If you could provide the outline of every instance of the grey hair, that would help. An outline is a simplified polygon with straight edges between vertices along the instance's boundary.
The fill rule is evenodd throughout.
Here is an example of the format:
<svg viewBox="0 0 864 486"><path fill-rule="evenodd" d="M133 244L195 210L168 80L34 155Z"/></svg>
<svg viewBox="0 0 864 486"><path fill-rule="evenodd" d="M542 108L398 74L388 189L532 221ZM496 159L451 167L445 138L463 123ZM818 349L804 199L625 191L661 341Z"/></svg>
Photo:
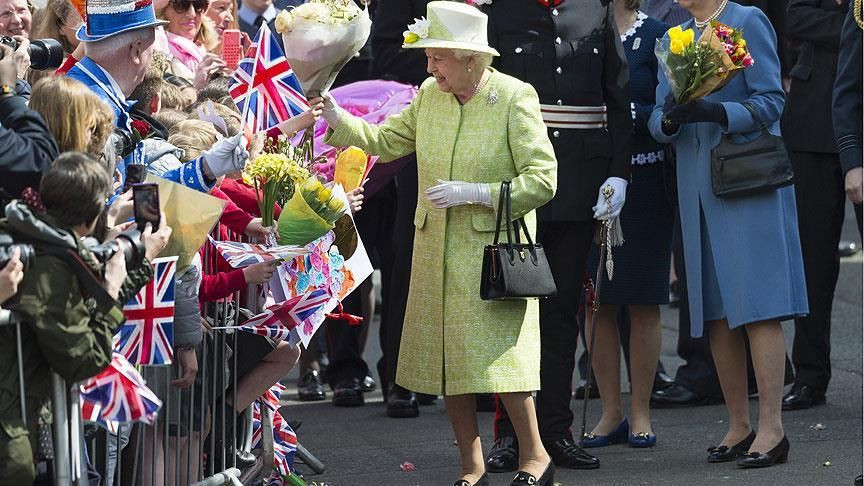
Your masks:
<svg viewBox="0 0 864 486"><path fill-rule="evenodd" d="M103 164L107 164L105 167L110 177L114 177L114 172L117 167L117 161L120 156L119 149L123 143L123 138L115 132L109 135L105 144L102 153L103 157L102 158Z"/></svg>
<svg viewBox="0 0 864 486"><path fill-rule="evenodd" d="M114 57L137 42L141 42L148 45L155 40L155 27L138 29L118 34L106 39L85 43L85 54L95 60Z"/></svg>
<svg viewBox="0 0 864 486"><path fill-rule="evenodd" d="M479 69L484 70L492 65L493 55L489 53L481 52L465 49L453 49L453 54L456 59L461 60L466 60L473 57Z"/></svg>

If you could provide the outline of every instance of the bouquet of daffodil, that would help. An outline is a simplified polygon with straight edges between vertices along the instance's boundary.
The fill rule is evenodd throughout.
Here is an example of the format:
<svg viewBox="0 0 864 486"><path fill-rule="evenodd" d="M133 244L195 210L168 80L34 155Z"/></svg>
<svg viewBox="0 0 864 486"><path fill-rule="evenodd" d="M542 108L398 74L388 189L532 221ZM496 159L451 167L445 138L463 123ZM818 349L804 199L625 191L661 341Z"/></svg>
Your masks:
<svg viewBox="0 0 864 486"><path fill-rule="evenodd" d="M302 164L302 158L299 150L286 143L278 141L268 141L263 153L257 156L246 168L243 174L244 182L255 189L258 204L262 220L262 225L271 226L274 221L274 207L275 203L288 200L292 197L295 191L296 184L303 181L309 177L309 172Z"/></svg>
<svg viewBox="0 0 864 486"><path fill-rule="evenodd" d="M370 33L371 23L367 10L358 8L353 0L311 0L292 9L287 9L278 14L275 21L276 30L282 35L285 48L285 56L296 74L307 96L313 97L330 88L342 67L356 54L365 43Z"/></svg>
<svg viewBox="0 0 864 486"><path fill-rule="evenodd" d="M746 43L740 31L713 20L696 41L694 29L683 30L679 25L669 29L666 36L656 42L655 53L668 81L670 91L675 95L677 103L681 104L704 97L720 89L733 79L739 70L751 66L754 62L746 47Z"/></svg>
<svg viewBox="0 0 864 486"><path fill-rule="evenodd" d="M335 221L345 213L347 209L342 201L333 194L332 184L325 185L313 176L298 184L297 189L282 211L278 223L280 244L304 245L322 236L335 227Z"/></svg>

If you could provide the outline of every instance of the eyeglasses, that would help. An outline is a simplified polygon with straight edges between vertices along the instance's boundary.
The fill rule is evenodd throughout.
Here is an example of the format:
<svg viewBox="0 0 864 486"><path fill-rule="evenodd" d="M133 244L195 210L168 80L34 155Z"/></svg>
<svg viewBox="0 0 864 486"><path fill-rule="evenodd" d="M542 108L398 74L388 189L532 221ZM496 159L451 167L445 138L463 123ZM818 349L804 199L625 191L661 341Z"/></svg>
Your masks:
<svg viewBox="0 0 864 486"><path fill-rule="evenodd" d="M203 14L207 9L209 5L209 0L172 0L171 5L174 10L179 13L183 13L189 10L190 5L194 7L196 14Z"/></svg>

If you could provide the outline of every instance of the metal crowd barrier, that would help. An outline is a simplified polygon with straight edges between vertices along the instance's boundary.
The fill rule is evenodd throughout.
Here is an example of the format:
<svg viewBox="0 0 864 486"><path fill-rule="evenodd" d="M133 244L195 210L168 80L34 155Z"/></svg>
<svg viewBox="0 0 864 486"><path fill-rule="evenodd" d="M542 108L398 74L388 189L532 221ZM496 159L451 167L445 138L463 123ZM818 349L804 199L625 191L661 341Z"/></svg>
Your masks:
<svg viewBox="0 0 864 486"><path fill-rule="evenodd" d="M242 433L237 437L237 414L231 411L231 428L216 427L216 420L222 420L227 411L224 396L230 378L232 404L237 403L237 359L240 354L237 329L206 330L202 344L196 348L199 366L195 382L186 393L171 385L172 376L177 374L175 366L140 366L150 388L161 387L162 409L152 424L121 424L116 433L94 425L83 425L77 384L68 385L55 372L52 377L53 455L48 468L55 486L90 486L92 472L99 474L99 486L238 485L269 476L273 463L272 411L261 406L262 451L241 475L236 451L228 455L226 449L251 453L252 432L251 407L244 410ZM204 314L216 328L239 325L240 311L230 312L230 302L241 303L255 315L261 311L256 285L251 285L243 292L236 292L227 298L206 304ZM8 311L0 311L0 324L15 324L22 418L27 421L22 362L20 324L11 319ZM299 443L296 458L317 473L323 472L325 466ZM205 274L215 273L212 245L205 245L203 264ZM232 343L231 357L225 357L227 343ZM223 447L217 450L217 438ZM231 370L226 374L224 369L226 365ZM212 437L218 430L220 437Z"/></svg>

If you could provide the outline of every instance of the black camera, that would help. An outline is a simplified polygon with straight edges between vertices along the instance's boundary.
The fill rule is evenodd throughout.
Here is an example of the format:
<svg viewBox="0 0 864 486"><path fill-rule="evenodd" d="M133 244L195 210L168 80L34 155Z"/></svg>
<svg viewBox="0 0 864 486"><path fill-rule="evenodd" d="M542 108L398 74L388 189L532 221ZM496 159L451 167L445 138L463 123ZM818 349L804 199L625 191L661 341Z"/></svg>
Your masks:
<svg viewBox="0 0 864 486"><path fill-rule="evenodd" d="M54 70L60 67L63 61L64 52L61 44L56 40L50 39L39 39L31 40L28 49L28 54L31 63L30 68L37 70ZM0 36L0 43L8 46L15 50L19 47L18 41L10 36ZM0 54L0 59L2 59L2 54Z"/></svg>
<svg viewBox="0 0 864 486"><path fill-rule="evenodd" d="M121 252L124 254L127 269L137 268L142 263L145 256L145 248L141 238L141 232L134 228L119 234L115 239L99 244L88 246L88 248L98 260L104 263L111 259L116 253Z"/></svg>
<svg viewBox="0 0 864 486"><path fill-rule="evenodd" d="M19 260L23 263L23 268L26 272L35 257L34 247L28 244L15 243L11 236L7 234L0 234L0 269L5 268L12 256L14 247L19 249Z"/></svg>

